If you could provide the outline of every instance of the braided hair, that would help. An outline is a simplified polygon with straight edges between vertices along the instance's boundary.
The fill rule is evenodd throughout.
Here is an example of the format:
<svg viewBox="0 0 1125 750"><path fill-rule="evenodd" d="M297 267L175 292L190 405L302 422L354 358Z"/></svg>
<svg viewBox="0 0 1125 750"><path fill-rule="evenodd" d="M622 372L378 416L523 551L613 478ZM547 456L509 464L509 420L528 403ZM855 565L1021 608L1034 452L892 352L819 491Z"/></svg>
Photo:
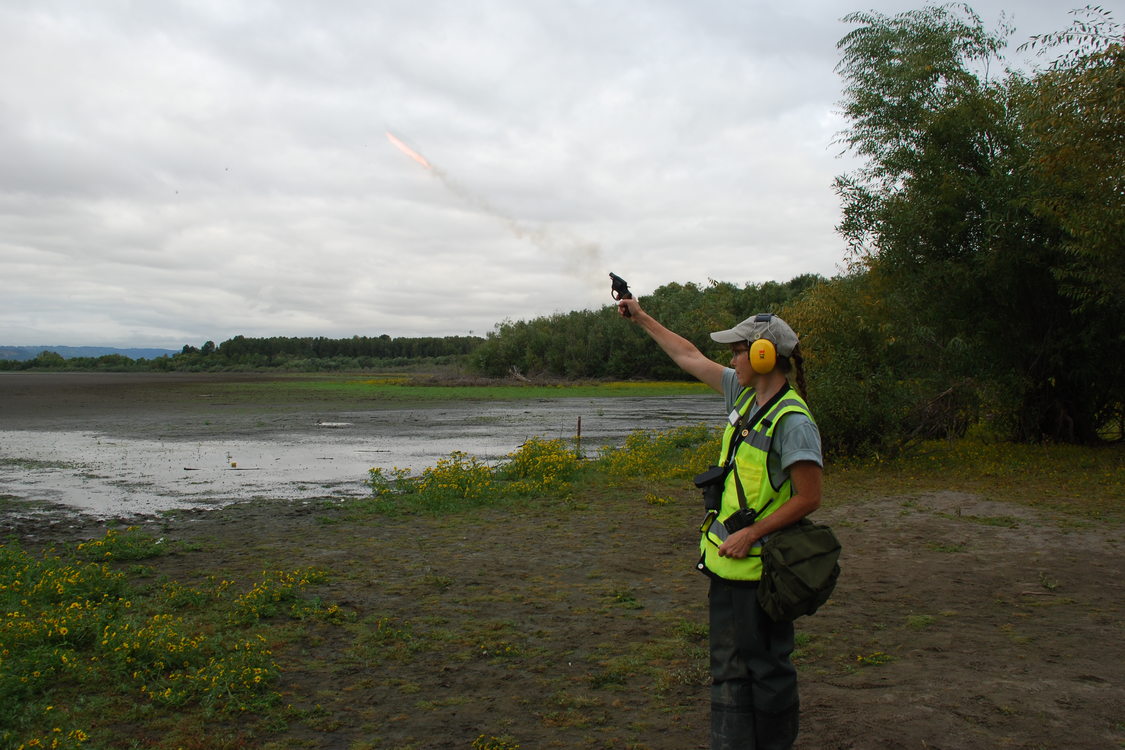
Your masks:
<svg viewBox="0 0 1125 750"><path fill-rule="evenodd" d="M803 363L804 359L800 348L800 344L797 344L789 357L779 357L777 363L778 369L784 374L788 376L790 372L795 370L794 377L794 383L798 392L805 401L808 402L807 387Z"/></svg>

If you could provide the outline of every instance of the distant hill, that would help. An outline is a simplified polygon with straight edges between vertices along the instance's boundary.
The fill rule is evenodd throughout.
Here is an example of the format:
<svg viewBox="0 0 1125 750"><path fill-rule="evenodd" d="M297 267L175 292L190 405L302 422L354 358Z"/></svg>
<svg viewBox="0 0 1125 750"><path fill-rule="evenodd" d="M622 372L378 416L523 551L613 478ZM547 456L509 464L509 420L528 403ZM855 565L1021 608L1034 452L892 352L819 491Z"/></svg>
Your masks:
<svg viewBox="0 0 1125 750"><path fill-rule="evenodd" d="M181 350L174 350L150 348L130 348L55 346L0 346L0 360L10 360L23 361L33 359L45 350L57 353L65 359L84 357L96 358L107 355L116 354L122 355L131 359L152 359L177 354Z"/></svg>

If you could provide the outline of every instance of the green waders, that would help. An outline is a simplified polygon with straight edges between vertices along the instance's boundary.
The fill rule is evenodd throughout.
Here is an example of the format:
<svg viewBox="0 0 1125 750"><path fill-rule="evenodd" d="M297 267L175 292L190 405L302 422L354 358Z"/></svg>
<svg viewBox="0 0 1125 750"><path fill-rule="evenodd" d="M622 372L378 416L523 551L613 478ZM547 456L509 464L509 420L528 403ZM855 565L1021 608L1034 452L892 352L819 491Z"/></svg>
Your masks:
<svg viewBox="0 0 1125 750"><path fill-rule="evenodd" d="M709 596L712 691L711 726L711 750L784 750L790 748L798 735L799 707L796 670L789 659L794 647L794 628L791 622L775 622L760 608L754 586L730 585L712 578Z"/></svg>

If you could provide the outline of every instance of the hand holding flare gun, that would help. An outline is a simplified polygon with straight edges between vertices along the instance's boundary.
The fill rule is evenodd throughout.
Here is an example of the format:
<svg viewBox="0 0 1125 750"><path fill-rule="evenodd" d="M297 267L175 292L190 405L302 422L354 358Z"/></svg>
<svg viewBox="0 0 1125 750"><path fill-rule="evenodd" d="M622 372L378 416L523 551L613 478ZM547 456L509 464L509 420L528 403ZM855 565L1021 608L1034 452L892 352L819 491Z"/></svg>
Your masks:
<svg viewBox="0 0 1125 750"><path fill-rule="evenodd" d="M633 296L629 289L628 284L624 279L611 272L609 274L612 285L611 295L615 300L628 299L632 299ZM631 317L631 314L627 307L622 309L624 317Z"/></svg>

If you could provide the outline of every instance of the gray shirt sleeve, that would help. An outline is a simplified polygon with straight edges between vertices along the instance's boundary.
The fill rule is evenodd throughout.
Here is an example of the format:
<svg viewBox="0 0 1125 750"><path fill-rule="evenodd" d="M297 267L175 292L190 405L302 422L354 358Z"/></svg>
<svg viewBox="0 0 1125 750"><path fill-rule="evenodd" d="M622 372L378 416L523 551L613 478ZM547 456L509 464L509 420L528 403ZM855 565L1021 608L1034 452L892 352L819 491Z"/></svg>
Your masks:
<svg viewBox="0 0 1125 750"><path fill-rule="evenodd" d="M736 371L730 367L724 369L722 380L722 385L726 408L725 417L734 409L737 398L742 391L743 387L738 380Z"/></svg>
<svg viewBox="0 0 1125 750"><path fill-rule="evenodd" d="M779 445L779 464L782 469L787 469L793 464L800 461L811 461L823 467L822 446L818 427L804 413L790 413L783 418L775 431L775 444Z"/></svg>
<svg viewBox="0 0 1125 750"><path fill-rule="evenodd" d="M823 461L820 435L817 426L804 413L790 413L779 422L774 432L774 439L767 457L767 466L773 487L779 487L788 478L790 466L801 461L811 461L823 468Z"/></svg>

